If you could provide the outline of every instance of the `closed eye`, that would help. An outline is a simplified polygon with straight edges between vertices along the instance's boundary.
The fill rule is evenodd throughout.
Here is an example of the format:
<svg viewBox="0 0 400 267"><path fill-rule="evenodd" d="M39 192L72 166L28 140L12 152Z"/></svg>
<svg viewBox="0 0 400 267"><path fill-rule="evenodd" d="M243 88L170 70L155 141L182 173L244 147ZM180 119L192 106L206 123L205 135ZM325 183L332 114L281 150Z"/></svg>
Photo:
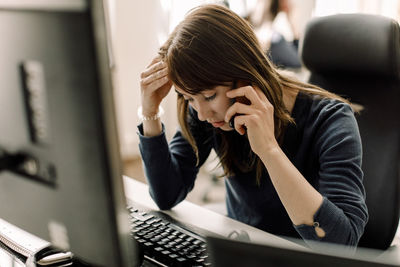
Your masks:
<svg viewBox="0 0 400 267"><path fill-rule="evenodd" d="M214 98L215 100L215 98L217 94L215 92L212 96L206 97L205 98L206 101L212 101Z"/></svg>
<svg viewBox="0 0 400 267"><path fill-rule="evenodd" d="M183 97L185 101L192 102L194 101L194 99L190 97L188 97L175 90L178 96L179 97ZM214 93L214 94L208 97L204 96L205 101L211 101L216 98L217 94L218 93Z"/></svg>

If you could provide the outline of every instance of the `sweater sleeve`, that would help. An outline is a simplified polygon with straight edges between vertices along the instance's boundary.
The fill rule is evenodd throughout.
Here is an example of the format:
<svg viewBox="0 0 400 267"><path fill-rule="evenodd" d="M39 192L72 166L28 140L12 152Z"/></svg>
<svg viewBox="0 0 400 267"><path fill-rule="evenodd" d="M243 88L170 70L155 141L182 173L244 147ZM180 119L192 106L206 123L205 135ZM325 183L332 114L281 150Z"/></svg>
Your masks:
<svg viewBox="0 0 400 267"><path fill-rule="evenodd" d="M138 125L139 147L141 154L146 178L149 185L150 195L161 210L169 209L173 207L183 200L192 189L200 166L202 165L207 158L212 148L212 142L203 132L197 131L194 136L197 144L203 144L198 146L199 152L199 164L197 164L197 158L191 146L183 136L180 130L177 131L169 144L166 139L164 125L162 133L158 136L150 137L143 136L143 125ZM198 125L191 131L195 131Z"/></svg>
<svg viewBox="0 0 400 267"><path fill-rule="evenodd" d="M295 228L305 241L309 240L316 241L323 241L342 244L350 246L357 246L359 240L363 232L368 219L368 214L365 202L365 191L362 183L363 175L361 168L362 154L361 141L356 120L352 111L349 105L342 103L333 105L327 105L322 112L325 114L322 117L317 119L318 123L315 142L315 149L319 159L319 166L317 190L321 193L324 198L322 204L319 209L314 215L314 226L302 225L295 226ZM318 226L326 233L323 237L318 235L316 229ZM309 242L309 246L313 246L314 242Z"/></svg>

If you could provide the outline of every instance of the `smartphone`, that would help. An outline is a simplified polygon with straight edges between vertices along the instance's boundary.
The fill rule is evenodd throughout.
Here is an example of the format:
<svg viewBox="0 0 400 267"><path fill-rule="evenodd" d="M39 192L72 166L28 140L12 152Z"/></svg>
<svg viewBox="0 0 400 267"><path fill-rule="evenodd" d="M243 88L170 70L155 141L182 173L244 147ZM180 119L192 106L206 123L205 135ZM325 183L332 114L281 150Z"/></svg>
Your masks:
<svg viewBox="0 0 400 267"><path fill-rule="evenodd" d="M234 129L234 120L237 115L236 114L232 116L229 122L229 126L233 129ZM236 79L233 83L232 90L237 88L237 82ZM232 106L236 101L236 99L234 98L232 98L231 103Z"/></svg>
<svg viewBox="0 0 400 267"><path fill-rule="evenodd" d="M231 104L232 105L236 102L237 102L249 105L251 103L246 97L242 96L243 97L234 98L232 99ZM241 114L234 114L229 121L229 125L233 130L234 128L234 121L236 116ZM237 82L236 80L235 82L234 80L232 89L236 89L238 87Z"/></svg>
<svg viewBox="0 0 400 267"><path fill-rule="evenodd" d="M233 115L229 121L229 125L233 130L234 128L234 120L237 115L236 113L235 115ZM232 106L233 104L234 103L237 101L235 99L232 99Z"/></svg>

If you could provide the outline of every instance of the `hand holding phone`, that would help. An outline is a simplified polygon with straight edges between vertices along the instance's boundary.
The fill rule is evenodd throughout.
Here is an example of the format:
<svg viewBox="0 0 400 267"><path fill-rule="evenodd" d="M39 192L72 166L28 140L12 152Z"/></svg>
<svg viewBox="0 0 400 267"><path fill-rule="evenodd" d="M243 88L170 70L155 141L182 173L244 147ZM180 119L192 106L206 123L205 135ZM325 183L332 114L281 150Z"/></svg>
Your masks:
<svg viewBox="0 0 400 267"><path fill-rule="evenodd" d="M243 96L241 97L234 98L233 97L231 106L232 105L236 102L242 103L245 104L250 104L250 101L245 97ZM229 126L233 129L235 128L234 123L235 117L242 114L234 114L229 121ZM234 89L238 88L238 86L237 81L235 81L234 80L232 89ZM245 86L245 84L241 85L238 85L241 86Z"/></svg>
<svg viewBox="0 0 400 267"><path fill-rule="evenodd" d="M234 130L241 135L246 135L250 143L252 151L258 155L260 155L266 151L273 151L270 149L280 147L275 137L274 107L268 99L265 93L256 85L243 83L243 85L238 83L238 88L226 91L226 96L231 99L233 104L227 109L225 116L225 120L228 124L231 120L230 127L234 126Z"/></svg>
<svg viewBox="0 0 400 267"><path fill-rule="evenodd" d="M237 115L235 115L237 114L233 115L229 121L229 125L233 130L234 128L234 120ZM234 99L233 98L232 105L234 104L236 100Z"/></svg>

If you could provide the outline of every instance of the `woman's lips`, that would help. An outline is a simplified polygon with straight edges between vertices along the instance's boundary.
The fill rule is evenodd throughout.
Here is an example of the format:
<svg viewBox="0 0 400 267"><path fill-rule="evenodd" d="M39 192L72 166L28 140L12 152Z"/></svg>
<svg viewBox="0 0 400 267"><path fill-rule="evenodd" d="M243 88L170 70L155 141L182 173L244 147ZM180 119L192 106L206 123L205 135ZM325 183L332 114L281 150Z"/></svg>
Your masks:
<svg viewBox="0 0 400 267"><path fill-rule="evenodd" d="M217 128L223 126L225 123L225 121L221 121L217 122L213 122L210 124L214 125L212 126Z"/></svg>

